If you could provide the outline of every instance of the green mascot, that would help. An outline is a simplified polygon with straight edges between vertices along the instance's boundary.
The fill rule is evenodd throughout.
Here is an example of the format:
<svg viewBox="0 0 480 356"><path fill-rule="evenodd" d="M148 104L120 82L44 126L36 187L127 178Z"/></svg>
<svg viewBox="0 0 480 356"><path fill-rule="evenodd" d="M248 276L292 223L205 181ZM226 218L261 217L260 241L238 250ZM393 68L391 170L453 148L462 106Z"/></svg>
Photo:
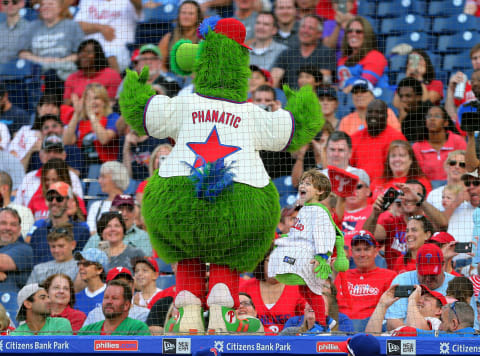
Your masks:
<svg viewBox="0 0 480 356"><path fill-rule="evenodd" d="M257 318L237 319L234 308L239 304L238 293L239 273L253 270L262 259L272 243L276 226L280 216L279 194L266 172L259 155L259 150L294 152L312 140L322 127L324 120L318 100L311 88L305 87L296 92L284 87L288 102L286 110L268 112L246 101L249 75L249 47L244 44L245 27L236 19L212 17L203 21L197 32L202 40L198 46L182 40L172 48L172 66L178 73L189 74L193 69L195 94L171 98L157 94L147 83L148 67L140 75L132 71L128 71L120 98L121 112L127 123L138 133L160 138L172 137L176 143L171 153L149 180L144 192L142 212L152 243L160 258L169 263L177 262L175 306L179 309L179 316L167 325L166 332L195 333L259 332L264 329ZM205 328L203 316L203 307L209 308L209 325ZM208 288L206 284L206 263L210 264Z"/></svg>

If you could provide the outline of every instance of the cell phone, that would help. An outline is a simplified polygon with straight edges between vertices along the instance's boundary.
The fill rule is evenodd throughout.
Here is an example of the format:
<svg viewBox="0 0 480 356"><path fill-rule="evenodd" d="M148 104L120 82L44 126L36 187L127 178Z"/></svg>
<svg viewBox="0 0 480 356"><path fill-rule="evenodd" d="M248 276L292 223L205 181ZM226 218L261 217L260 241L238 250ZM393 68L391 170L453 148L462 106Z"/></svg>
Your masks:
<svg viewBox="0 0 480 356"><path fill-rule="evenodd" d="M472 242L458 242L455 244L454 251L454 252L461 253L468 253L472 252Z"/></svg>
<svg viewBox="0 0 480 356"><path fill-rule="evenodd" d="M400 194L400 192L392 187L390 187L385 193L383 197L383 203L382 208L385 212L393 202L397 199Z"/></svg>
<svg viewBox="0 0 480 356"><path fill-rule="evenodd" d="M338 0L338 11L345 14L346 12L347 14L347 0Z"/></svg>
<svg viewBox="0 0 480 356"><path fill-rule="evenodd" d="M418 69L420 58L421 57L417 54L410 54L409 57L409 66L413 69Z"/></svg>
<svg viewBox="0 0 480 356"><path fill-rule="evenodd" d="M412 293L415 289L415 286L413 285L401 285L397 286L394 293L394 297L404 298L408 298Z"/></svg>

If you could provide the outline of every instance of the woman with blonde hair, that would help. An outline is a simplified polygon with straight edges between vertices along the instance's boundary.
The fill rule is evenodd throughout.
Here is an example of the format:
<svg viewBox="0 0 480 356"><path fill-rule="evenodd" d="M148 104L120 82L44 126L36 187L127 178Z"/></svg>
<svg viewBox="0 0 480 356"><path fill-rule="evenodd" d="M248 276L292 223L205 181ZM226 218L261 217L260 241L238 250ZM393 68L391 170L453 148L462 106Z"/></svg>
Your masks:
<svg viewBox="0 0 480 356"><path fill-rule="evenodd" d="M153 172L159 168L165 158L170 154L173 147L169 144L165 143L166 144L161 144L156 147L153 151L150 158L149 165L149 169L150 177L153 173Z"/></svg>
<svg viewBox="0 0 480 356"><path fill-rule="evenodd" d="M99 163L116 160L118 156L119 146L118 133L115 125L120 116L118 113L113 112L107 90L103 85L96 83L90 83L86 88L81 99L76 95L72 93L72 99L75 110L73 116L64 133L64 143L68 145L76 144L83 150L87 164Z"/></svg>

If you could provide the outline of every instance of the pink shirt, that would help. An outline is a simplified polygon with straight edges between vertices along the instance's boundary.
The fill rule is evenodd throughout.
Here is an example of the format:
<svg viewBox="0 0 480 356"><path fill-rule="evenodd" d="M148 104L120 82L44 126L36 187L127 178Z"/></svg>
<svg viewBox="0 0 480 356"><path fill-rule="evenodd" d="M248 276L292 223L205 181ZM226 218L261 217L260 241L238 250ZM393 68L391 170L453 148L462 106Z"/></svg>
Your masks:
<svg viewBox="0 0 480 356"><path fill-rule="evenodd" d="M433 148L428 141L415 142L412 147L417 160L426 177L430 180L446 180L447 176L445 171L443 165L449 153L455 150L465 150L467 145L465 139L461 136L448 131L448 137L443 147L438 151Z"/></svg>

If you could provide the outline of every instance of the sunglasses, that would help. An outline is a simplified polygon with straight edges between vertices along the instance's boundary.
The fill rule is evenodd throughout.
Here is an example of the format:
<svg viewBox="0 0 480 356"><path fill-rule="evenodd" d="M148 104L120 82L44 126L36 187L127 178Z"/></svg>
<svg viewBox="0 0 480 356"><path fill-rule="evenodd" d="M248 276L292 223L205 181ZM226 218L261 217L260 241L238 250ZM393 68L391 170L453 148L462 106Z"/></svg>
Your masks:
<svg viewBox="0 0 480 356"><path fill-rule="evenodd" d="M408 219L408 221L413 220L423 220L425 217L422 215L413 215L415 216L410 216Z"/></svg>
<svg viewBox="0 0 480 356"><path fill-rule="evenodd" d="M357 184L356 189L358 190L364 188L362 187L366 187L366 185L362 184Z"/></svg>
<svg viewBox="0 0 480 356"><path fill-rule="evenodd" d="M7 5L10 3L14 4L12 5L16 5L21 1L19 0L3 0L2 3L2 4L6 6Z"/></svg>
<svg viewBox="0 0 480 356"><path fill-rule="evenodd" d="M352 33L359 34L363 34L364 32L363 30L357 29L348 29L347 32L348 34Z"/></svg>
<svg viewBox="0 0 480 356"><path fill-rule="evenodd" d="M63 234L67 234L70 232L65 228L52 228L47 232L52 233Z"/></svg>
<svg viewBox="0 0 480 356"><path fill-rule="evenodd" d="M478 187L480 185L480 181L476 180L474 181L465 181L464 184L466 187L470 187L471 185L475 187Z"/></svg>
<svg viewBox="0 0 480 356"><path fill-rule="evenodd" d="M57 195L53 196L53 195L51 196L47 196L46 198L47 202L53 202L51 201L56 200L56 202L60 203L64 201L65 199L65 197Z"/></svg>
<svg viewBox="0 0 480 356"><path fill-rule="evenodd" d="M451 303L450 302L449 307L453 312L458 322L460 322L460 320L459 320L455 305L458 302L456 301Z"/></svg>
<svg viewBox="0 0 480 356"><path fill-rule="evenodd" d="M451 166L452 166L452 167L457 165L457 162L460 168L465 168L467 163L458 161L452 160L447 163Z"/></svg>

